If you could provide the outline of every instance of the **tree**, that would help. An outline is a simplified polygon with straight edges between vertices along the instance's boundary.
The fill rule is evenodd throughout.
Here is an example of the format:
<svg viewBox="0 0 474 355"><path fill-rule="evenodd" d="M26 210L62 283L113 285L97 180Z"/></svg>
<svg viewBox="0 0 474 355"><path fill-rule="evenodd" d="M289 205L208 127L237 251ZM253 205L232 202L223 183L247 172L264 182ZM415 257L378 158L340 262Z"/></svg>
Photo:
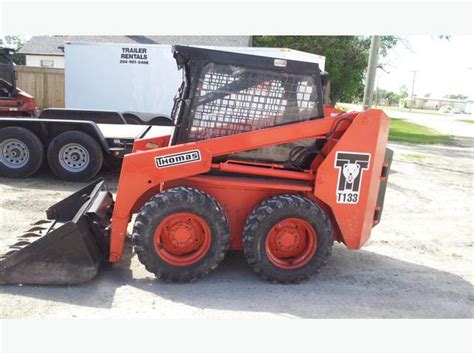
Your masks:
<svg viewBox="0 0 474 355"><path fill-rule="evenodd" d="M326 63L325 70L330 73L331 93L331 102L333 105L337 102L345 102L360 101L363 97L365 73L368 60L370 44L370 38L358 36L253 36L253 45L256 47L284 47L316 54L321 55L326 57ZM388 51L395 46L399 39L393 36L382 36L380 53L382 57L387 55Z"/></svg>
<svg viewBox="0 0 474 355"><path fill-rule="evenodd" d="M13 55L13 60L15 64L21 65L25 65L26 62L25 57L23 54L19 54L18 51L22 48L25 43L25 41L22 37L18 36L6 36L2 38L0 38L0 47L5 47L13 49L15 52Z"/></svg>
<svg viewBox="0 0 474 355"><path fill-rule="evenodd" d="M399 90L399 95L401 99L404 99L408 97L409 95L408 90L406 85L402 85Z"/></svg>
<svg viewBox="0 0 474 355"><path fill-rule="evenodd" d="M398 105L398 104L400 100L400 95L393 92L387 92L385 96L385 98L387 101L389 106L391 106Z"/></svg>
<svg viewBox="0 0 474 355"><path fill-rule="evenodd" d="M391 106L398 105L398 104L400 100L400 95L391 91L390 91L383 89L377 89L373 96L377 98L377 100L376 104L382 103L382 105L386 105Z"/></svg>

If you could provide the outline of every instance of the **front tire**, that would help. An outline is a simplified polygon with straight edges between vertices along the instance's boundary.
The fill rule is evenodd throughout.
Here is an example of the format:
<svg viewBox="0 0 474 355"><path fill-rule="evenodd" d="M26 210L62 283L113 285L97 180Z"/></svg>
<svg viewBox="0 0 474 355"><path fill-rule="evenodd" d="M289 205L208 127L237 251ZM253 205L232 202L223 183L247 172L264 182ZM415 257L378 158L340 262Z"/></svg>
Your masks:
<svg viewBox="0 0 474 355"><path fill-rule="evenodd" d="M247 220L244 229L243 247L247 261L251 267L259 276L268 281L284 283L297 283L305 281L318 272L325 263L331 252L333 243L331 223L322 209L312 201L299 195L286 194L274 196L264 201L252 211Z"/></svg>
<svg viewBox="0 0 474 355"><path fill-rule="evenodd" d="M8 127L0 129L0 175L11 178L23 178L33 175L41 167L44 157L44 151L42 142L36 135L27 129L19 127Z"/></svg>
<svg viewBox="0 0 474 355"><path fill-rule="evenodd" d="M90 179L98 173L103 164L103 155L101 147L93 137L81 131L67 131L56 136L50 143L48 147L47 154L48 163L52 171L58 178L68 181L85 181Z"/></svg>
<svg viewBox="0 0 474 355"><path fill-rule="evenodd" d="M167 190L151 198L144 206L135 221L132 237L135 251L140 261L150 273L154 273L157 279L176 282L189 282L204 276L214 270L223 259L230 245L230 235L228 221L223 209L214 199L204 192L191 188L180 187Z"/></svg>

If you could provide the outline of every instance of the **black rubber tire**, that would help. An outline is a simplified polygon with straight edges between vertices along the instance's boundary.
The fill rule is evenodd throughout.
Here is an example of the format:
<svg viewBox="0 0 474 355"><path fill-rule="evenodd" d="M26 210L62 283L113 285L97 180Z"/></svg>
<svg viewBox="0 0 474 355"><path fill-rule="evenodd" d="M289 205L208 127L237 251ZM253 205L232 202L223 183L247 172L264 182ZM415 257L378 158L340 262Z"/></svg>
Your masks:
<svg viewBox="0 0 474 355"><path fill-rule="evenodd" d="M56 136L49 144L47 151L47 158L50 169L60 179L68 181L85 181L94 177L100 170L103 164L104 159L102 150L98 142L92 137L86 133L79 131L67 131ZM89 163L85 169L79 172L72 172L67 170L60 164L59 157L59 153L62 147L70 143L77 143L84 147L87 151L89 155Z"/></svg>
<svg viewBox="0 0 474 355"><path fill-rule="evenodd" d="M162 126L174 126L174 124L173 120L167 117L159 116L156 117L152 119L148 122L146 124Z"/></svg>
<svg viewBox="0 0 474 355"><path fill-rule="evenodd" d="M140 125L147 124L143 122L138 118L138 117L132 114L123 114L124 118L127 124Z"/></svg>
<svg viewBox="0 0 474 355"><path fill-rule="evenodd" d="M230 234L228 220L222 207L210 196L206 193L192 188L176 187L165 191L152 197L142 208L134 223L132 238L134 249L140 261L150 273L154 273L157 279L175 282L188 282L193 281L206 275L217 268L218 264L222 261L230 245ZM156 252L153 244L154 234L160 223L167 217L173 214L183 212L193 213L204 219L209 225L211 232L211 244L208 252L202 259L193 264L185 266L178 266L172 265L163 260Z"/></svg>
<svg viewBox="0 0 474 355"><path fill-rule="evenodd" d="M326 262L332 250L333 241L332 234L332 224L322 209L312 201L299 195L285 194L272 197L264 201L253 210L249 216L244 227L243 250L247 261L255 273L264 279L272 282L285 283L298 283L309 280ZM313 227L317 235L317 250L312 259L305 265L296 269L283 269L273 264L268 257L265 249L265 241L270 230L275 224L284 219L293 217L305 220Z"/></svg>
<svg viewBox="0 0 474 355"><path fill-rule="evenodd" d="M27 163L23 166L19 168L11 168L5 165L0 160L0 176L12 178L22 178L32 176L41 166L44 159L44 149L41 140L33 133L29 130L21 127L8 127L0 129L0 144L7 139L14 138L24 143L28 149L29 153L29 158Z"/></svg>

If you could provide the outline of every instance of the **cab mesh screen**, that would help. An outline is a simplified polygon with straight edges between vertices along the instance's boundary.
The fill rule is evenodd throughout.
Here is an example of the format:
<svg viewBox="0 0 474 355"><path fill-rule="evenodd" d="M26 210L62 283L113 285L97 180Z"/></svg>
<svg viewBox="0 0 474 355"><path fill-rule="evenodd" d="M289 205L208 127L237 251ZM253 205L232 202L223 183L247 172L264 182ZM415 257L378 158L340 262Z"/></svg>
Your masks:
<svg viewBox="0 0 474 355"><path fill-rule="evenodd" d="M184 63L186 74L186 88L181 90L174 110L179 131L175 143L182 143L224 136L316 118L323 117L319 70L318 64L287 61L284 59L285 67L275 66L275 60L271 58L176 46L175 59Z"/></svg>
<svg viewBox="0 0 474 355"><path fill-rule="evenodd" d="M234 134L307 119L318 115L313 86L311 77L296 75L282 77L264 70L244 69L210 63L203 69L196 92L192 113L193 124L189 133L189 139L193 141Z"/></svg>

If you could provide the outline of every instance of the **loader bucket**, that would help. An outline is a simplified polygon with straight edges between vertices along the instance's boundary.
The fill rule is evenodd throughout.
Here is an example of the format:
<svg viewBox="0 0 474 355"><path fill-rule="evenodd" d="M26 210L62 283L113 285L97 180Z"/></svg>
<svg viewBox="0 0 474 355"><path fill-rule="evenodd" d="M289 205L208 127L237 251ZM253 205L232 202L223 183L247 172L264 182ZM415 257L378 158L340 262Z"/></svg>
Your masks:
<svg viewBox="0 0 474 355"><path fill-rule="evenodd" d="M18 242L11 246L11 250L4 255L0 257L0 284L40 284L47 285L77 284L91 280L96 274L101 263L107 259L109 247L109 238L108 233L113 206L112 194L108 190L102 178L92 183L49 208L46 212L47 220L41 220L33 224L31 229L18 238Z"/></svg>

